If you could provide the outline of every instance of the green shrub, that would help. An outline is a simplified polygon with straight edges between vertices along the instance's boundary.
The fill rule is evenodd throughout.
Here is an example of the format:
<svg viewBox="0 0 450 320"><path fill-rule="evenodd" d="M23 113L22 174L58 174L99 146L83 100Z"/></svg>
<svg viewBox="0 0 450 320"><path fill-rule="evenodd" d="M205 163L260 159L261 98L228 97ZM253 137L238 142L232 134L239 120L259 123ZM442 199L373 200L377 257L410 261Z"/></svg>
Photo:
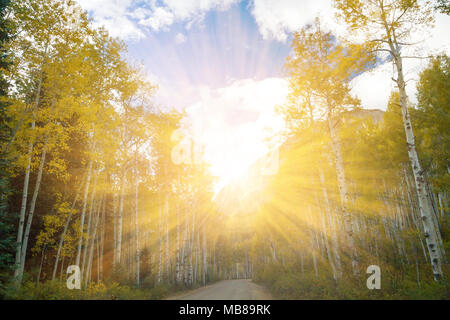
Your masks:
<svg viewBox="0 0 450 320"><path fill-rule="evenodd" d="M19 289L10 284L5 291L4 298L10 300L100 300L137 300L162 299L169 293L170 289L167 285L161 285L151 288L135 288L112 281L95 283L91 283L86 289L80 290L71 290L67 288L65 282L55 281L44 281L38 285L32 281L25 281Z"/></svg>
<svg viewBox="0 0 450 320"><path fill-rule="evenodd" d="M263 269L258 271L254 278L255 281L266 285L276 298L285 299L333 299L346 300L359 299L366 300L383 299L387 300L392 299L398 300L405 299L430 299L437 300L450 298L450 286L447 280L436 282L432 278L428 265L422 266L420 272L421 276L419 288L415 267L412 265L405 265L402 270L397 269L387 266L382 266L381 286L381 290L369 290L366 286L366 275L362 274L359 278L345 273L343 278L336 282L330 274L326 275L320 273L318 277L312 272L286 271L278 266L272 265L266 265Z"/></svg>

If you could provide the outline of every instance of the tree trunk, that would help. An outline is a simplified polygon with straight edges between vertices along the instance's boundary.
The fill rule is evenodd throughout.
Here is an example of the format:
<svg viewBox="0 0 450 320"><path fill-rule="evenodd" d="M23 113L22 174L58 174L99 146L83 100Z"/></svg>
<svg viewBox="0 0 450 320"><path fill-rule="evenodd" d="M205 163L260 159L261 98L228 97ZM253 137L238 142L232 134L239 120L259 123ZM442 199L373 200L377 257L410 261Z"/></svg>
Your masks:
<svg viewBox="0 0 450 320"><path fill-rule="evenodd" d="M339 246L337 232L337 228L334 217L334 212L331 212L330 207L327 190L326 190L323 172L320 168L320 180L323 196L325 209L327 214L329 218L330 231L331 235L331 243L336 269L336 274L338 279L342 278L342 272L341 261L339 251Z"/></svg>
<svg viewBox="0 0 450 320"><path fill-rule="evenodd" d="M402 59L400 51L400 47L396 40L395 31L388 26L383 6L382 7L382 17L388 42L397 72L397 78L396 82L399 90L400 103L406 139L407 149L411 167L413 172L417 195L419 203L419 209L424 230L424 234L431 262L434 279L437 281L443 277L441 265L442 257L442 252L438 242L440 235L440 231L435 226L433 220L432 213L427 196L427 184L419 158L415 142L415 138L408 108L408 98L406 92L406 84L404 79Z"/></svg>
<svg viewBox="0 0 450 320"><path fill-rule="evenodd" d="M37 286L39 286L41 274L44 260L45 260L46 248L46 244L44 244L43 249L41 255L41 259L40 263L39 270L37 278Z"/></svg>
<svg viewBox="0 0 450 320"><path fill-rule="evenodd" d="M188 267L188 284L191 285L193 284L193 251L195 232L194 226L195 220L195 215L193 211L191 230L190 235L190 236L188 240L189 256Z"/></svg>
<svg viewBox="0 0 450 320"><path fill-rule="evenodd" d="M96 240L99 221L99 217L102 205L102 203L104 200L104 195L101 200L100 200L94 213L96 217L93 217L93 224L92 235L89 235L89 237L87 249L89 249L89 254L87 262L84 280L84 285L86 289L88 284L91 278L93 256L95 240Z"/></svg>
<svg viewBox="0 0 450 320"><path fill-rule="evenodd" d="M351 255L353 275L359 275L359 266L358 257L354 241L353 224L351 215L348 209L349 197L345 175L342 157L340 139L336 131L332 122L332 118L330 112L328 115L328 123L332 145L332 149L334 154L336 170L337 174L338 182L338 187L340 195L341 203L341 208L344 225L345 232L347 240L346 243Z"/></svg>
<svg viewBox="0 0 450 320"><path fill-rule="evenodd" d="M176 271L175 280L176 284L179 284L181 279L180 278L181 273L180 266L180 223L178 206L177 205L176 212L176 259L176 268L175 273Z"/></svg>
<svg viewBox="0 0 450 320"><path fill-rule="evenodd" d="M87 202L88 195L90 182L92 173L92 164L93 166L92 159L89 161L88 172L87 181L86 186L84 191L83 204L83 205L80 222L80 237L78 243L76 260L75 261L75 265L80 266L81 251L83 242L84 224L86 212Z"/></svg>
<svg viewBox="0 0 450 320"><path fill-rule="evenodd" d="M309 210L309 214L307 220L309 223L308 229L310 238L310 242L311 246L310 246L313 263L313 264L314 271L316 279L318 276L318 270L316 252L316 242L318 246L318 243L315 238L315 232L313 228L312 210L310 206L308 206Z"/></svg>
<svg viewBox="0 0 450 320"><path fill-rule="evenodd" d="M203 266L202 279L203 285L206 285L207 267L207 245L205 227L205 223L203 223L202 229L203 247Z"/></svg>
<svg viewBox="0 0 450 320"><path fill-rule="evenodd" d="M198 231L195 237L196 238L195 251L195 257L194 270L194 274L193 279L194 277L194 282L197 282L198 278L198 271L200 268L199 254L200 240L200 235Z"/></svg>
<svg viewBox="0 0 450 320"><path fill-rule="evenodd" d="M88 217L87 229L87 233L86 246L84 246L83 251L83 257L81 267L81 273L82 277L86 274L87 266L86 262L88 250L89 250L89 245L91 240L92 226L92 220L94 219L93 214L95 214L94 209L95 211L94 205L96 200L95 195L96 197L96 189L98 176L99 175L94 173L95 177L93 186L91 194L90 207Z"/></svg>
<svg viewBox="0 0 450 320"><path fill-rule="evenodd" d="M118 197L114 192L113 197L113 244L113 268L115 268L117 263L117 233L118 229L117 224L117 207Z"/></svg>
<svg viewBox="0 0 450 320"><path fill-rule="evenodd" d="M61 251L68 228L69 227L71 218L73 214L73 211L75 207L77 201L83 184L81 182L80 184L73 202L68 216L62 233L61 236L58 247L53 270L52 279L53 280L55 279L58 265Z"/></svg>
<svg viewBox="0 0 450 320"><path fill-rule="evenodd" d="M139 197L138 190L138 174L136 173L135 194L135 236L136 256L136 286L139 287L140 285L140 256L139 237L139 219L138 212L139 214L138 203L138 195Z"/></svg>
<svg viewBox="0 0 450 320"><path fill-rule="evenodd" d="M36 202L39 191L44 166L45 162L47 149L48 137L46 137L43 148L41 156L39 168L36 181L33 195L28 216L26 228L23 241L20 261L20 269L18 277L18 282L21 283L22 281L25 263L27 247L29 238L29 234L31 229Z"/></svg>
<svg viewBox="0 0 450 320"><path fill-rule="evenodd" d="M162 207L160 204L159 213L159 219L158 223L159 235L159 252L158 271L158 275L157 282L160 283L162 282L162 263L163 265L162 258L163 254L162 231Z"/></svg>
<svg viewBox="0 0 450 320"><path fill-rule="evenodd" d="M126 177L126 171L123 169L121 180L121 192L119 206L118 224L117 241L117 254L116 258L117 260L116 262L120 265L121 261L122 239L122 235L123 215L124 197L126 182L125 183Z"/></svg>
<svg viewBox="0 0 450 320"><path fill-rule="evenodd" d="M170 274L170 245L169 224L169 196L167 193L165 196L165 203L164 207L165 215L164 213L165 221L165 270L166 278L170 280L169 272Z"/></svg>
<svg viewBox="0 0 450 320"><path fill-rule="evenodd" d="M105 198L105 200L103 204L102 212L101 231L100 247L99 260L99 280L103 280L103 260L104 246L105 230L106 210L106 206L107 198Z"/></svg>
<svg viewBox="0 0 450 320"><path fill-rule="evenodd" d="M445 212L442 199L442 195L440 191L438 194L438 198L439 204L440 214L442 218L445 216Z"/></svg>
<svg viewBox="0 0 450 320"><path fill-rule="evenodd" d="M27 165L25 173L24 183L22 195L22 200L20 214L18 229L16 244L15 269L15 274L14 276L18 284L20 285L20 282L18 280L20 277L20 263L22 247L23 236L23 232L25 221L26 210L28 193L29 180L31 169L31 165L33 150L34 145L32 139L29 143ZM32 131L35 127L35 120L33 120L31 127Z"/></svg>
<svg viewBox="0 0 450 320"><path fill-rule="evenodd" d="M443 275L441 265L442 258L441 253L441 249L438 241L440 233L439 229L437 229L433 221L432 212L428 202L426 183L423 170L420 163L416 147L415 140L407 104L407 98L404 79L403 78L402 64L401 57L397 56L395 59L397 68L398 78L398 86L400 94L400 102L407 144L408 154L414 177L419 204L419 209L424 230L424 234L431 262L434 278L436 280L442 279Z"/></svg>

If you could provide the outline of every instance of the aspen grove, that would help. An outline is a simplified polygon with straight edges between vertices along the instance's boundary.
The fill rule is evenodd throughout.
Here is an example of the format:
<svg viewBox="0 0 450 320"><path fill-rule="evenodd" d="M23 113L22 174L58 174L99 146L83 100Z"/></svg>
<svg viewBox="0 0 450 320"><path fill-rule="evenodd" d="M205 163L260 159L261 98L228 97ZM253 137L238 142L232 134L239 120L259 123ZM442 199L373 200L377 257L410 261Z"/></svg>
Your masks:
<svg viewBox="0 0 450 320"><path fill-rule="evenodd" d="M276 157L276 172L261 174L269 166L264 156L252 163L243 175L217 190L217 178L212 172L203 143L191 135L185 106L170 108L154 101L159 86L146 75L144 66L129 57L125 43L91 21L87 13L73 0L0 1L0 129L0 297L7 299L159 299L221 280L250 279L266 287L278 299L450 299L448 250L450 245L449 168L450 133L450 58L444 54L422 57L426 62L417 82L417 100L407 96L407 81L403 65L417 41L413 28L431 28L436 12L449 13L446 1L384 0L334 0L338 21L360 39L344 39L326 28L319 18L293 33L290 53L283 68L290 87L285 104L277 105L275 113L283 119L283 131L264 142ZM367 110L352 90L352 79L378 68L381 63L393 65L393 89L387 106ZM380 266L382 290L368 290L366 271L370 265ZM69 290L66 285L68 267L74 265L79 267L81 290Z"/></svg>

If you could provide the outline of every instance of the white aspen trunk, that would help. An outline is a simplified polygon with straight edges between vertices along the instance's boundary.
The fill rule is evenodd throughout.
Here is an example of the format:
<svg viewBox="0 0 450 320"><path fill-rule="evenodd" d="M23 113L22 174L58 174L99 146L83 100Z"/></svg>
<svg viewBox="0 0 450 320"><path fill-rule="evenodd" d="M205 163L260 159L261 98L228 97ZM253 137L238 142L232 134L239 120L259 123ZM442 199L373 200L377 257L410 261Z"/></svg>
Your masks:
<svg viewBox="0 0 450 320"><path fill-rule="evenodd" d="M93 256L95 240L96 240L99 221L99 217L102 204L104 200L102 199L97 206L96 211L95 217L93 217L94 221L93 222L93 226L92 235L89 236L88 245L89 253L84 280L85 281L84 285L86 289L88 284L89 283L91 279L92 267Z"/></svg>
<svg viewBox="0 0 450 320"><path fill-rule="evenodd" d="M397 227L401 233L404 230L405 226L404 216L403 211L397 201L396 209L397 208L398 219L397 223ZM409 265L409 260L408 255L406 251L404 240L404 239L400 234L399 236L399 240L401 249L401 253L404 258Z"/></svg>
<svg viewBox="0 0 450 320"><path fill-rule="evenodd" d="M213 280L216 280L216 249L214 244L213 251L213 259L212 274Z"/></svg>
<svg viewBox="0 0 450 320"><path fill-rule="evenodd" d="M413 213L411 209L411 204L409 200L409 195L407 190L407 186L404 184L403 177L402 178L402 179L400 187L401 199L402 205L402 209L404 212L406 225L404 226L408 228L415 227L416 223L414 221L414 217Z"/></svg>
<svg viewBox="0 0 450 320"><path fill-rule="evenodd" d="M434 227L436 231L436 235L438 243L438 247L440 248L441 252L441 256L442 260L441 263L446 263L446 257L445 250L443 242L440 231L441 228L439 218L439 214L437 202L433 189L428 180L427 176L424 174L425 181L425 185L427 190L429 207L431 210L431 214L434 225Z"/></svg>
<svg viewBox="0 0 450 320"><path fill-rule="evenodd" d="M205 227L205 223L203 223L202 229L203 247L203 266L202 279L203 285L206 285L207 267L207 245Z"/></svg>
<svg viewBox="0 0 450 320"><path fill-rule="evenodd" d="M15 273L14 278L20 278L19 286L21 281L20 271L21 261L20 262L21 257L23 236L23 232L25 221L26 209L28 193L29 180L31 169L31 164L33 152L34 145L33 140L30 140L28 148L28 153L27 166L25 172L24 184L22 196L22 200L20 214L19 219L17 239L16 244L15 267ZM42 84L42 70L39 80L36 95L35 94L34 109L38 108L39 103ZM35 127L35 113L33 113L33 118L31 126L31 131L34 131ZM14 141L18 127L17 127L10 142L8 143L7 148ZM44 51L47 52L47 45ZM21 122L18 123L19 127Z"/></svg>
<svg viewBox="0 0 450 320"><path fill-rule="evenodd" d="M97 283L100 283L100 242L101 241L97 240Z"/></svg>
<svg viewBox="0 0 450 320"><path fill-rule="evenodd" d="M314 191L314 196L317 208L319 215L319 221L320 219L322 237L321 237L324 248L326 254L331 268L333 273L333 278L336 282L337 278L337 272L336 268L330 247L328 239L327 229L325 219L326 221L326 217L327 212L322 212L322 207L320 204L317 193L318 192ZM311 185L314 186L314 180L311 176ZM326 211L329 209L327 208L324 210Z"/></svg>
<svg viewBox="0 0 450 320"><path fill-rule="evenodd" d="M165 215L164 213L165 221L165 270L166 278L170 280L170 275L169 277L170 271L170 245L169 224L169 198L168 194L166 194L165 199L165 204L164 209L165 207Z"/></svg>
<svg viewBox="0 0 450 320"><path fill-rule="evenodd" d="M59 280L62 281L62 277L64 272L63 273L64 267L65 257L64 255L61 262L60 275Z"/></svg>
<svg viewBox="0 0 450 320"><path fill-rule="evenodd" d="M318 270L316 253L315 244L317 243L318 246L318 242L316 242L315 236L315 232L312 228L313 224L312 214L312 210L310 206L308 206L309 210L309 214L308 218L310 226L308 226L309 236L310 234L311 252L313 262L313 266L316 279L318 276Z"/></svg>
<svg viewBox="0 0 450 320"><path fill-rule="evenodd" d="M135 235L136 257L136 286L139 287L140 285L140 256L139 237L139 219L138 198L139 195L138 190L139 185L138 180L138 175L136 171L135 195Z"/></svg>
<svg viewBox="0 0 450 320"><path fill-rule="evenodd" d="M396 220L396 215L392 208L393 219L391 219L391 227L390 229L395 240L396 246L398 252L398 256L401 263L402 264L404 263L403 258L403 254L401 246L401 240L398 234L398 228Z"/></svg>
<svg viewBox="0 0 450 320"><path fill-rule="evenodd" d="M97 260L97 283L101 282L100 281L100 242L98 239L96 242L96 251L97 257L96 262Z"/></svg>
<svg viewBox="0 0 450 320"><path fill-rule="evenodd" d="M94 182L91 194L90 207L88 215L87 232L86 244L83 249L83 255L81 267L81 273L82 277L87 273L85 269L87 269L86 259L89 248L89 245L91 240L92 226L93 214L95 214L94 209L95 200L96 192L96 188L97 184L98 174L94 173Z"/></svg>
<svg viewBox="0 0 450 320"><path fill-rule="evenodd" d="M417 229L417 230L421 231L421 225L417 222L415 206L413 202L412 195L413 192L411 187L406 169L404 169L404 180L406 184L407 189L406 191L407 197L411 212L411 217L414 224ZM428 257L427 253L423 244L423 241L421 237L419 237L419 241L421 245L422 251L426 262L428 263Z"/></svg>
<svg viewBox="0 0 450 320"><path fill-rule="evenodd" d="M194 243L195 231L195 227L196 217L194 209L196 208L193 204L192 209L192 221L191 232L189 242L189 268L188 266L189 278L188 276L189 285L193 285L193 251Z"/></svg>
<svg viewBox="0 0 450 320"><path fill-rule="evenodd" d="M427 198L426 183L422 167L421 166L416 148L414 135L407 104L407 97L403 75L401 58L397 55L396 62L398 77L398 85L400 93L400 102L408 149L408 153L414 177L419 203L419 208L424 231L424 234L429 254L435 281L441 279L443 276L441 265L442 258L441 253L441 249L438 242L440 231L436 228Z"/></svg>
<svg viewBox="0 0 450 320"><path fill-rule="evenodd" d="M428 194L429 202L432 209L434 213L435 219L436 222L438 227L440 228L440 226L438 218L439 216L438 205L435 193L432 186L429 182L428 175L424 173L425 180L426 184L425 183Z"/></svg>
<svg viewBox="0 0 450 320"><path fill-rule="evenodd" d="M244 259L243 266L242 277L245 279L249 278L248 277L248 267L247 252L244 252Z"/></svg>
<svg viewBox="0 0 450 320"><path fill-rule="evenodd" d="M83 242L84 224L86 212L87 203L89 188L92 172L92 164L93 166L92 160L89 161L88 172L87 181L86 186L84 192L83 201L83 205L80 222L80 237L78 243L76 260L75 261L75 265L80 266L81 251Z"/></svg>
<svg viewBox="0 0 450 320"><path fill-rule="evenodd" d="M397 78L396 82L399 90L400 103L406 139L408 155L414 178L419 205L419 208L424 231L425 238L430 258L434 279L437 281L443 277L441 265L442 257L442 252L438 240L440 236L440 230L436 228L433 221L432 212L428 202L427 193L427 184L417 151L412 125L408 108L408 99L406 91L406 85L403 72L403 64L399 45L396 40L395 30L389 28L382 4L382 17L388 42L397 72Z"/></svg>
<svg viewBox="0 0 450 320"><path fill-rule="evenodd" d="M332 149L334 154L336 170L337 174L338 182L338 187L340 195L341 203L341 208L344 225L345 232L346 236L346 243L351 255L353 275L359 275L359 266L358 257L354 241L353 226L352 218L350 213L348 209L349 197L345 176L340 141L338 134L336 131L332 122L331 114L329 112L328 117L328 123L332 145Z"/></svg>
<svg viewBox="0 0 450 320"><path fill-rule="evenodd" d="M181 280L180 278L181 274L180 265L180 227L179 214L178 207L177 205L176 212L176 259L176 273L175 278L176 284L179 284Z"/></svg>
<svg viewBox="0 0 450 320"><path fill-rule="evenodd" d="M183 238L182 257L182 259L183 281L186 285L188 281L188 277L187 258L187 252L188 246L187 248L188 243L189 231L188 225L189 227L188 218L188 214L186 214L185 219L184 234Z"/></svg>
<svg viewBox="0 0 450 320"><path fill-rule="evenodd" d="M331 238L331 242L336 269L336 275L338 279L342 278L342 272L341 261L339 251L339 247L337 231L337 227L334 219L333 214L330 210L330 205L327 191L325 185L324 177L323 172L321 168L319 168L320 179L324 202L325 209L327 214L329 218L330 226Z"/></svg>
<svg viewBox="0 0 450 320"><path fill-rule="evenodd" d="M128 230L126 239L124 243L126 250L127 272L128 278L130 281L135 281L135 270L134 266L135 258L135 250L132 232L133 228L134 221L133 216L132 214L128 214L128 219L126 219L127 224L126 228L127 232Z"/></svg>
<svg viewBox="0 0 450 320"><path fill-rule="evenodd" d="M113 243L113 268L115 268L117 263L117 226L117 197L118 197L114 192L113 197Z"/></svg>
<svg viewBox="0 0 450 320"><path fill-rule="evenodd" d="M159 235L159 252L158 271L158 275L157 282L160 283L162 282L162 271L163 265L162 267L163 261L162 262L163 256L163 245L162 240L163 242L162 233L162 208L160 205L159 212L159 219L158 223Z"/></svg>
<svg viewBox="0 0 450 320"><path fill-rule="evenodd" d="M41 255L41 259L40 263L39 270L37 278L37 286L39 286L40 280L42 269L43 264L45 257L46 249L46 245L44 245L43 248Z"/></svg>
<svg viewBox="0 0 450 320"><path fill-rule="evenodd" d="M199 233L197 231L196 237L195 254L194 273L193 279L194 277L194 282L197 282L198 278L198 269L200 269L199 262L199 257L200 237Z"/></svg>
<svg viewBox="0 0 450 320"><path fill-rule="evenodd" d="M18 284L20 285L19 279L20 271L20 263L22 247L23 236L23 232L25 221L26 210L28 193L29 180L31 169L31 165L33 150L34 145L32 139L29 143L28 152L27 166L25 171L24 186L23 185L22 200L19 221L17 237L16 244L15 267L15 272L14 276ZM35 126L35 120L32 121L31 129L34 130Z"/></svg>
<svg viewBox="0 0 450 320"><path fill-rule="evenodd" d="M121 191L119 203L118 227L117 238L118 236L117 242L117 246L116 263L120 265L121 263L122 238L123 213L124 199L125 190L126 182L126 172L124 168L123 170L121 180Z"/></svg>
<svg viewBox="0 0 450 320"><path fill-rule="evenodd" d="M25 172L24 185L23 189L22 198L21 209L19 217L18 231L16 245L15 265L15 269L14 278L17 279L15 284L20 286L22 280L21 269L22 244L23 240L23 232L25 220L28 191L29 180L31 169L31 164L33 152L33 146L34 148L33 140L30 140L29 144L28 153L27 166ZM34 131L35 127L35 111L39 104L42 85L43 80L43 76L42 67L46 60L48 47L48 45L46 42L44 52L44 57L40 69L40 74L38 84L34 101L33 114L33 118L31 127L31 131ZM1 151L6 153L9 147L13 142L15 140L16 134L23 121L23 116L16 127L13 131L11 139L4 150Z"/></svg>
<svg viewBox="0 0 450 320"><path fill-rule="evenodd" d="M103 260L104 246L105 230L106 210L106 206L107 198L105 198L103 205L102 212L101 231L100 249L99 256L98 261L99 259L99 269L98 273L99 277L98 276L99 281L104 279L103 278Z"/></svg>
<svg viewBox="0 0 450 320"><path fill-rule="evenodd" d="M440 214L442 218L445 216L445 212L442 199L442 195L439 191L438 195L438 199L439 203Z"/></svg>
<svg viewBox="0 0 450 320"><path fill-rule="evenodd" d="M70 224L70 221L72 217L75 206L82 188L83 183L80 183L80 184L71 207L69 214L66 220L62 234L59 242L53 270L52 276L52 280L54 280L56 276L57 269L61 251L68 228Z"/></svg>
<svg viewBox="0 0 450 320"><path fill-rule="evenodd" d="M37 198L41 182L43 170L45 162L47 149L48 137L46 137L43 148L41 156L40 163L32 199L31 201L30 208L27 220L27 223L21 250L20 264L20 268L18 278L19 285L22 281L25 263L26 257L27 248L31 226L33 219L34 212Z"/></svg>
<svg viewBox="0 0 450 320"><path fill-rule="evenodd" d="M331 250L329 245L327 236L325 223L325 219L321 213L321 222L322 228L324 235L324 241L325 249L329 263L333 273L333 277L335 281L339 278L336 277L338 277L336 268L332 255Z"/></svg>

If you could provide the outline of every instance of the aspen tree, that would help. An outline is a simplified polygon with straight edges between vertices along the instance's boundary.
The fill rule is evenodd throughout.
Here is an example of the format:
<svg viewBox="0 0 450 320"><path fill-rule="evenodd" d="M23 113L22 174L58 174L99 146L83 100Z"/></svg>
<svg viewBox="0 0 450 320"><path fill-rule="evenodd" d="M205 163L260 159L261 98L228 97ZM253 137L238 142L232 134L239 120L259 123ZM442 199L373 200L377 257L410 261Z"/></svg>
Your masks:
<svg viewBox="0 0 450 320"><path fill-rule="evenodd" d="M117 242L117 246L116 261L119 266L121 263L122 240L123 218L124 198L125 194L126 182L126 173L125 168L122 168L121 182L120 193L119 203L118 218L118 223Z"/></svg>
<svg viewBox="0 0 450 320"><path fill-rule="evenodd" d="M441 247L438 240L440 232L435 226L427 193L427 182L417 150L408 104L408 97L406 91L406 82L404 74L404 65L403 61L405 48L411 45L411 35L417 28L430 26L433 21L433 8L430 2L417 0L409 1L383 0L370 1L366 0L338 0L336 5L340 15L348 24L352 31L359 31L367 36L370 42L368 46L372 48L374 52L390 54L396 71L396 76L393 80L398 88L400 97L399 102L399 108L401 109L409 159L414 178L423 228L431 263L433 274L436 281L443 277L441 265L443 259Z"/></svg>
<svg viewBox="0 0 450 320"><path fill-rule="evenodd" d="M73 201L70 209L69 214L66 220L63 231L61 235L60 240L59 242L56 256L52 275L52 280L54 280L56 276L57 269L60 256L62 247L64 242L65 236L69 227L70 222L75 208L76 202L77 202L82 189L83 183L82 183L84 179L82 179L78 189L75 197Z"/></svg>
<svg viewBox="0 0 450 320"><path fill-rule="evenodd" d="M331 32L325 32L321 30L319 21L317 18L314 27L306 28L295 34L293 42L294 56L288 59L286 66L291 73L290 83L292 94L298 94L307 87L316 97L315 108L324 113L331 139L331 146L334 157L341 203L342 218L344 222L346 237L346 245L351 255L352 270L356 276L359 272L358 254L355 245L353 223L349 206L350 201L342 156L340 139L336 127L336 122L338 118L338 112L345 106L358 104L357 100L351 96L349 84L353 75L365 70L371 65L373 57L365 50L364 46L339 42Z"/></svg>
<svg viewBox="0 0 450 320"><path fill-rule="evenodd" d="M136 286L139 287L140 285L140 256L139 235L139 209L138 205L139 197L139 175L137 165L137 154L136 152L135 167L135 180L136 178L135 185L135 242L136 252L135 256L136 262Z"/></svg>
<svg viewBox="0 0 450 320"><path fill-rule="evenodd" d="M21 248L20 267L19 266L18 282L21 283L23 275L25 263L26 254L28 243L29 236L35 208L37 197L39 190L42 177L43 167L44 167L47 150L46 146L47 144L48 138L46 138L42 152L37 176L34 190L27 221L26 227L22 244Z"/></svg>

